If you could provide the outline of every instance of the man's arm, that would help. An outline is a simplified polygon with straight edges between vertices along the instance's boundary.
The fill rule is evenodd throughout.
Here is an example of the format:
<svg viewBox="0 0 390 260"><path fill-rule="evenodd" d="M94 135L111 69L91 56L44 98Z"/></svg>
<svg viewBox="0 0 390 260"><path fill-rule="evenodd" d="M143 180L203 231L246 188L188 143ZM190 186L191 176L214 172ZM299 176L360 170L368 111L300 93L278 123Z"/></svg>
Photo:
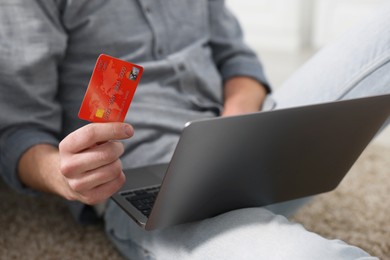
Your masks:
<svg viewBox="0 0 390 260"><path fill-rule="evenodd" d="M120 188L124 183L125 177L122 171L122 166L119 158L122 154L124 150L123 145L119 141L110 141L129 138L133 135L133 129L129 124L115 123L104 123L102 124L90 124L75 131L66 137L60 144L58 149L52 145L40 144L33 146L22 155L18 165L18 175L23 184L36 190L53 193L61 196L69 200L77 200L87 204L96 204L108 198Z"/></svg>
<svg viewBox="0 0 390 260"><path fill-rule="evenodd" d="M30 1L15 0L11 1L0 1L0 37L1 41L0 56L0 161L0 172L6 183L16 190L23 192L32 192L32 190L21 184L16 172L22 154L35 145L42 144L58 145L58 138L61 134L62 109L59 100L59 91L58 86L59 78L58 71L59 63L66 52L67 42L67 36L63 28L59 17L53 15L60 12L51 1Z"/></svg>
<svg viewBox="0 0 390 260"><path fill-rule="evenodd" d="M236 18L225 6L225 1L221 0L209 1L209 12L210 43L213 53L213 58L218 68L224 82L224 109L222 116L232 115L259 111L267 93L271 93L271 90L261 63L254 51L245 44L240 26Z"/></svg>
<svg viewBox="0 0 390 260"><path fill-rule="evenodd" d="M209 17L210 39L209 43L212 49L213 57L215 63L220 73L225 84L232 78L237 77L247 77L256 80L267 89L267 93L271 93L271 89L260 61L255 52L244 42L243 33L237 18L226 8L224 0L209 0Z"/></svg>
<svg viewBox="0 0 390 260"><path fill-rule="evenodd" d="M224 88L224 110L221 116L228 116L241 114L254 112L259 111L265 98L267 94L266 88L257 81L251 78L247 77L234 77L225 82Z"/></svg>

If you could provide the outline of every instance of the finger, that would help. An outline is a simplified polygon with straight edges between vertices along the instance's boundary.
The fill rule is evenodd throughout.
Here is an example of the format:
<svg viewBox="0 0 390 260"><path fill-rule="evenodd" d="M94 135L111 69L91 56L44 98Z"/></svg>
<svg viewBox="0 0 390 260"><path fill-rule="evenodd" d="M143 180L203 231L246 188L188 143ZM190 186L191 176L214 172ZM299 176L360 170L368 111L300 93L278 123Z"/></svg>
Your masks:
<svg viewBox="0 0 390 260"><path fill-rule="evenodd" d="M114 141L110 141L85 150L79 153L68 156L61 157L60 165L60 169L63 175L68 178L74 178L79 174L96 169L109 164L119 159L124 151L124 147L122 143Z"/></svg>
<svg viewBox="0 0 390 260"><path fill-rule="evenodd" d="M130 137L135 133L131 125L124 123L116 123L95 123L89 124L73 132L66 137L64 139L60 144L60 151L70 153L76 153L80 152L97 144L105 142L111 140L118 140L125 139Z"/></svg>
<svg viewBox="0 0 390 260"><path fill-rule="evenodd" d="M94 189L99 186L103 185L121 177L122 173L122 165L120 160L116 160L116 161L110 164L97 169L95 169L89 172L84 173L77 178L72 179L68 179L69 187L75 192L80 194L84 194Z"/></svg>
<svg viewBox="0 0 390 260"><path fill-rule="evenodd" d="M84 193L79 200L89 205L94 205L106 200L109 198L121 188L125 182L125 176L123 172L121 172L120 176L117 178L111 181L96 187Z"/></svg>

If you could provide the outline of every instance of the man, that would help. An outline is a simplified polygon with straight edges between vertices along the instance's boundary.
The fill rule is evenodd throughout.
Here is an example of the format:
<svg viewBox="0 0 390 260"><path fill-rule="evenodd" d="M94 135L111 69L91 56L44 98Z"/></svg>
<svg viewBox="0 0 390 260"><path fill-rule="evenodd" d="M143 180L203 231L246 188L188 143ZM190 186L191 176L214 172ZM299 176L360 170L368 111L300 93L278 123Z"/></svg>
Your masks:
<svg viewBox="0 0 390 260"><path fill-rule="evenodd" d="M85 205L103 205L107 234L122 253L128 258L195 259L236 257L251 258L313 258L322 257L337 258L367 256L362 250L336 241L328 241L264 209L250 209L232 212L204 221L151 232L146 232L138 227L111 201L104 202L124 184L123 168L169 161L184 123L197 118L231 115L258 111L270 89L260 64L254 53L244 44L238 23L226 9L222 0L180 0L158 1L122 0L36 1L2 0L0 8L0 84L1 88L0 105L2 112L0 116L1 172L5 180L16 189L25 192L47 192L59 195L70 201L70 209L81 222L91 221L99 214L102 207ZM124 123L86 124L76 117L95 61L101 52L142 65L145 71ZM290 89L275 94L276 106L293 105L290 100L300 103L321 101L317 90L325 81L303 83L301 75L295 84L293 78ZM311 86L317 87L307 93L315 94L303 97L301 88ZM362 95L389 90L382 87L375 91L362 91ZM331 90L326 89L330 94L329 99L341 98ZM283 243L284 251L271 244L276 241ZM250 229L239 227L243 223L253 223ZM345 83L339 78L336 91ZM310 242L310 251L305 247ZM326 69L326 63L320 63Z"/></svg>

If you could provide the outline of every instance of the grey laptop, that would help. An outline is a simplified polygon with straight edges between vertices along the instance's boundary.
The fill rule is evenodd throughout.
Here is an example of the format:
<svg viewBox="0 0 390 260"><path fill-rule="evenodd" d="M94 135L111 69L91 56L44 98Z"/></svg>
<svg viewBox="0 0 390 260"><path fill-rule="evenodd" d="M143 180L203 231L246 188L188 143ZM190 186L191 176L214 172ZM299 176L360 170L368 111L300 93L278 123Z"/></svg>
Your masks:
<svg viewBox="0 0 390 260"><path fill-rule="evenodd" d="M235 209L249 207L258 207L330 191L337 186L365 148L390 115L390 95L378 96L270 111L230 117L201 120L187 123L183 131L170 163L165 165L157 165L125 170L127 182L118 193L112 196L113 200L135 221L147 230L155 229L198 220L214 216Z"/></svg>

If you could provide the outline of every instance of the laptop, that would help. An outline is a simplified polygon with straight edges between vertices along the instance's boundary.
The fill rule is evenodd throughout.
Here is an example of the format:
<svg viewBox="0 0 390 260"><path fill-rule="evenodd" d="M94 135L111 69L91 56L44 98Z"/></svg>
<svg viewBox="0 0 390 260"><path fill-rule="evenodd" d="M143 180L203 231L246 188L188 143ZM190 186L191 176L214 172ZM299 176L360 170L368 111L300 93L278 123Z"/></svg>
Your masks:
<svg viewBox="0 0 390 260"><path fill-rule="evenodd" d="M124 170L127 178L125 185L112 198L134 221L147 230L157 229L208 218L235 209L251 207L259 207L331 191L336 188L351 167L390 115L390 94L384 95L341 101L227 117L193 121L186 124L171 160L168 164L162 164Z"/></svg>

